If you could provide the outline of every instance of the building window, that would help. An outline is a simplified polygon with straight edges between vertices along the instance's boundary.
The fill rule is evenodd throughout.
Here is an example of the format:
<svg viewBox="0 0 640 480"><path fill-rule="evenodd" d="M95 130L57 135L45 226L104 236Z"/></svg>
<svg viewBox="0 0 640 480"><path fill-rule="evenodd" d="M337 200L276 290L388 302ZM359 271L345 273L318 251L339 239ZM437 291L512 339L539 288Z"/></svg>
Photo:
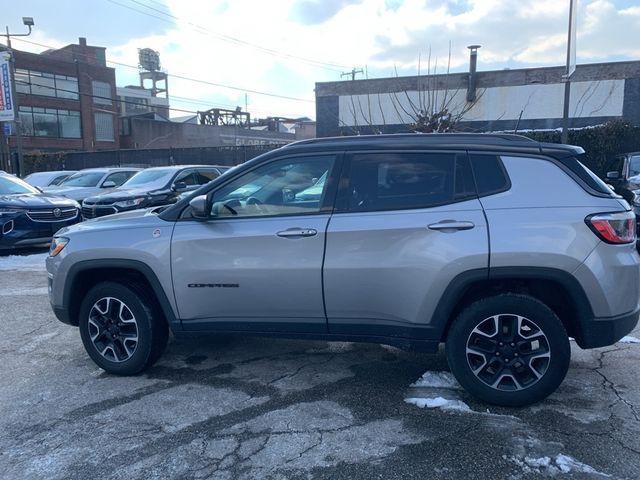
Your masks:
<svg viewBox="0 0 640 480"><path fill-rule="evenodd" d="M102 112L96 112L94 115L95 122L96 136L96 141L114 141L114 132L113 115L108 113Z"/></svg>
<svg viewBox="0 0 640 480"><path fill-rule="evenodd" d="M22 129L22 134L26 136L46 137L63 138L81 138L80 111L64 110L35 107L19 107L19 113Z"/></svg>
<svg viewBox="0 0 640 480"><path fill-rule="evenodd" d="M111 86L109 83L100 81L92 81L93 97L93 101L95 104L106 105L112 105Z"/></svg>
<svg viewBox="0 0 640 480"><path fill-rule="evenodd" d="M78 100L79 96L78 91L78 82L77 78L68 76L31 70L16 69L15 74L16 92L27 94Z"/></svg>

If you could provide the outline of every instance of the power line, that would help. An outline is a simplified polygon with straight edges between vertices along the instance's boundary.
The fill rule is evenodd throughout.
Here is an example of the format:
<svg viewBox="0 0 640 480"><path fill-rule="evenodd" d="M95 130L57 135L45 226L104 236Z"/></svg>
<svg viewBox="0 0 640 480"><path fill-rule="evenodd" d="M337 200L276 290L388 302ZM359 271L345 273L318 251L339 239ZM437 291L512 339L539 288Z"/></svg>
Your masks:
<svg viewBox="0 0 640 480"><path fill-rule="evenodd" d="M199 79L192 78L180 75L172 74L166 74L170 77L183 80L217 87L230 89L235 91L246 92L266 96L294 101L310 103L315 103L315 100L306 99L265 92L222 84ZM106 60L107 63L134 69L139 72L138 66L123 63L114 61ZM19 38L15 40L54 50L55 48L47 45ZM87 59L87 55L83 55Z"/></svg>
<svg viewBox="0 0 640 480"><path fill-rule="evenodd" d="M35 84L32 82L28 82L21 80L16 80L16 85L18 84L39 87L66 93L70 93L94 99L108 100L112 102L134 105L140 107L140 103L133 101L128 101L119 96L115 100L111 97L102 96L83 92L79 92L72 90L64 89L52 86ZM159 105L147 105L148 108L152 109L157 108L161 108L177 112L197 115L200 111L195 111ZM194 101L184 103L199 103L211 108L211 104L194 100ZM113 111L114 115L120 112Z"/></svg>
<svg viewBox="0 0 640 480"><path fill-rule="evenodd" d="M215 32L207 28L197 24L141 2L138 0L128 0L131 2L155 12L159 13L177 21L183 21L194 28L199 33L212 36L226 42L252 48L270 55L289 59L313 66L339 72L337 69L348 68L346 66L334 63L315 60L272 49L246 41L239 38ZM139 13L173 24L170 20L136 8L121 3L115 0L107 0L109 2Z"/></svg>

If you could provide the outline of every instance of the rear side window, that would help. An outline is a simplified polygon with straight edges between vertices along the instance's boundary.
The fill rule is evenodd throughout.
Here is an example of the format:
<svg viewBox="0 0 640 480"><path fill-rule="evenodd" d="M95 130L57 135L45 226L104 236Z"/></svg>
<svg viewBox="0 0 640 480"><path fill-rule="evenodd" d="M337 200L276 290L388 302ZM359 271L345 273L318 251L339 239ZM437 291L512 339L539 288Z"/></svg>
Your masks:
<svg viewBox="0 0 640 480"><path fill-rule="evenodd" d="M348 210L355 211L394 210L430 207L454 202L475 195L472 187L469 169L464 156L453 153L408 153L356 154L352 156L348 194Z"/></svg>
<svg viewBox="0 0 640 480"><path fill-rule="evenodd" d="M471 154L469 157L472 165L479 196L484 196L493 194L508 190L510 186L510 183L505 170L499 158L495 155Z"/></svg>

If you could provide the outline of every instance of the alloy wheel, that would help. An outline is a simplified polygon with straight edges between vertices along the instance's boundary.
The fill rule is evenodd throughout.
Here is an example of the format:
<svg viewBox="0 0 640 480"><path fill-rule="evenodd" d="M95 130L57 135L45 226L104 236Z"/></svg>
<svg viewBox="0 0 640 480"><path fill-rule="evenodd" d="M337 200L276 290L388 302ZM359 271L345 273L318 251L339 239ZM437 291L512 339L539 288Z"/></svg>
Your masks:
<svg viewBox="0 0 640 480"><path fill-rule="evenodd" d="M468 365L475 376L485 384L497 390L506 391L516 391L525 389L538 382L544 375L548 368L551 357L551 351L549 342L544 332L534 321L523 316L511 314L499 314L487 318L482 321L473 329L468 338L466 346L466 357Z"/></svg>
<svg viewBox="0 0 640 480"><path fill-rule="evenodd" d="M101 356L112 362L123 362L129 359L134 353L138 344L138 326L134 315L129 307L119 299L112 297L103 297L94 303L89 312L88 325L88 331L92 344Z"/></svg>

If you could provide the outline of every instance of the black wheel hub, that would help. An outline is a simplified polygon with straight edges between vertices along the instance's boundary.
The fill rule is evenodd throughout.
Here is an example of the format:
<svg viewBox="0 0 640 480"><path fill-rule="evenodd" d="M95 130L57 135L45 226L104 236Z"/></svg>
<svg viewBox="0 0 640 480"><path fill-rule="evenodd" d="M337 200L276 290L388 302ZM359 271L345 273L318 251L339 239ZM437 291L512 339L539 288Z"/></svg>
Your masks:
<svg viewBox="0 0 640 480"><path fill-rule="evenodd" d="M508 391L522 390L531 386L543 377L548 367L551 356L550 346L547 337L540 327L533 321L525 317L512 314L500 314L484 319L474 328L469 336L466 347L466 356L469 367L475 376L485 384L497 390Z"/></svg>

